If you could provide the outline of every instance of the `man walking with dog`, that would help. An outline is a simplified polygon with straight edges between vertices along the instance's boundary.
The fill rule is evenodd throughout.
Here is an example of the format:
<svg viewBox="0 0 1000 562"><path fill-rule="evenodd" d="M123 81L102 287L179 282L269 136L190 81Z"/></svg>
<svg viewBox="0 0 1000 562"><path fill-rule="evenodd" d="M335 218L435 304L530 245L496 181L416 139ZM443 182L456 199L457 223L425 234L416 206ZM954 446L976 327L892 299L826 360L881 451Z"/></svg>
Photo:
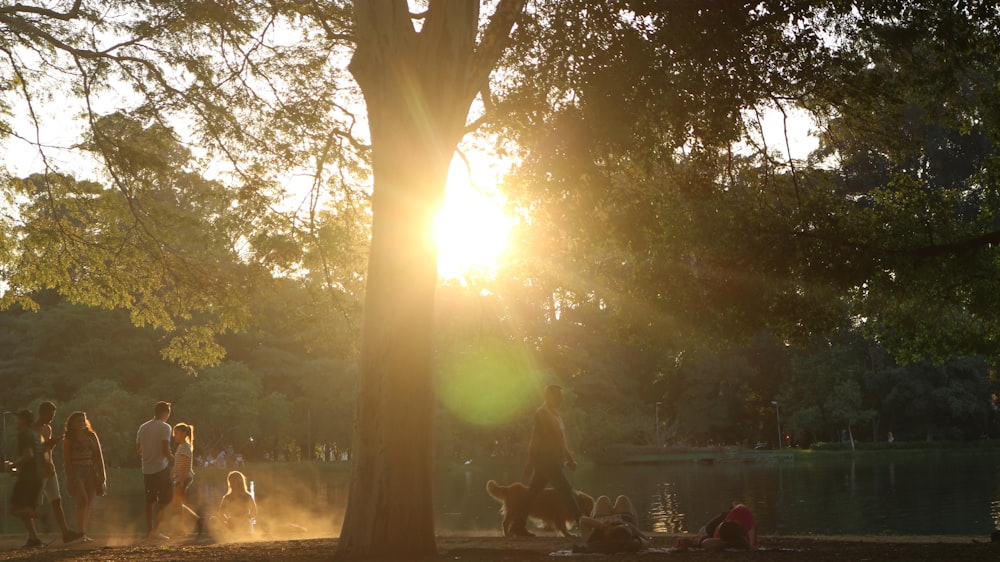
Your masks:
<svg viewBox="0 0 1000 562"><path fill-rule="evenodd" d="M576 462L566 442L564 423L561 416L562 390L559 385L549 385L545 390L544 403L534 412L533 427L528 449L528 461L523 475L526 480L530 477L530 485L524 502L515 516L509 534L515 536L535 536L525 528L527 519L532 503L546 485L551 483L573 519L578 521L582 513L576 501L575 495L564 471L564 465L571 470L575 469Z"/></svg>

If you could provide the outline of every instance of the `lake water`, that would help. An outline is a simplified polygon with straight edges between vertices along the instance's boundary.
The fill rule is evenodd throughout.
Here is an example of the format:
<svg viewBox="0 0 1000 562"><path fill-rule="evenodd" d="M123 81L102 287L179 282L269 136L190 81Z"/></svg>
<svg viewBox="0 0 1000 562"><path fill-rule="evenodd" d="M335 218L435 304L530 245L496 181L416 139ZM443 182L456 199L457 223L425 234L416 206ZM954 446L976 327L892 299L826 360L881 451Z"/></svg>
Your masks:
<svg viewBox="0 0 1000 562"><path fill-rule="evenodd" d="M798 535L820 534L833 535L865 534L888 535L986 535L1000 527L1000 455L944 451L931 454L882 455L866 454L853 459L821 457L788 463L719 464L703 465L691 462L661 465L580 467L572 476L574 486L593 495L627 494L636 506L644 529L671 533L692 532L738 499L750 507L757 517L761 534ZM485 512L457 507L453 517L440 516L439 528L475 529L497 524L496 502L486 502ZM481 471L468 471L468 490L472 497L488 478ZM494 479L516 480L521 470L513 469Z"/></svg>
<svg viewBox="0 0 1000 562"><path fill-rule="evenodd" d="M945 451L939 453L892 455L864 454L854 459L818 456L789 463L700 465L692 462L639 466L582 466L570 475L575 486L593 496L627 494L640 512L641 525L648 530L672 533L693 531L736 499L748 505L757 517L762 535L855 534L896 535L986 535L1000 526L1000 455ZM346 499L347 466L342 463L270 463L248 465L244 472L253 480L263 523L292 524L309 529L311 534L330 536L338 532ZM498 504L484 492L489 478L505 484L520 477L521 465L475 462L440 467L436 484L436 526L440 533L499 534ZM97 499L90 534L139 532L143 527L141 480L138 469L110 471L108 497ZM198 471L189 504L209 514L225 492L225 470L205 469ZM12 476L0 475L0 533L22 534L22 525L7 514ZM72 526L72 499L64 499Z"/></svg>

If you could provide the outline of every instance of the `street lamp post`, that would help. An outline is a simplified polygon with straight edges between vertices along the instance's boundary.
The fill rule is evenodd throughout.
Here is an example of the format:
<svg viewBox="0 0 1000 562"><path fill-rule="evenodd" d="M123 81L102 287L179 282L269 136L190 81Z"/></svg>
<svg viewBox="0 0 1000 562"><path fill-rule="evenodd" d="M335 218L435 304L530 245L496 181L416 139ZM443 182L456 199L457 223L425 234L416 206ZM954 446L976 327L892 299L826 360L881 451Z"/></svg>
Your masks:
<svg viewBox="0 0 1000 562"><path fill-rule="evenodd" d="M6 456L6 440L7 436L6 425L6 416L13 412L3 411L0 414L0 432L0 470L6 470L7 465L6 464L7 459Z"/></svg>
<svg viewBox="0 0 1000 562"><path fill-rule="evenodd" d="M660 444L660 436L659 413L659 409L661 402L655 402L655 433L656 443L658 447Z"/></svg>
<svg viewBox="0 0 1000 562"><path fill-rule="evenodd" d="M780 410L778 401L774 400L771 403L775 406L776 410L777 431L778 439L779 451L782 447L782 436L780 426Z"/></svg>

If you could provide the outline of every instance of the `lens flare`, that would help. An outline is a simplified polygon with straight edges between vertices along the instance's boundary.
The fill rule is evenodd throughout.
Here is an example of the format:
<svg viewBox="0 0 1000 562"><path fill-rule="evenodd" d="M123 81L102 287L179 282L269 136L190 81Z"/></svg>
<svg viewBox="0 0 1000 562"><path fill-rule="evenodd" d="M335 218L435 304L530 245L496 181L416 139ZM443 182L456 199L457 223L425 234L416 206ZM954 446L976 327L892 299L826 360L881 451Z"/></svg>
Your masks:
<svg viewBox="0 0 1000 562"><path fill-rule="evenodd" d="M538 388L545 377L543 371L529 352L511 343L505 342L490 342L468 348L451 356L444 360L438 378L438 394L445 406L457 416L471 423L488 426L503 424L522 416L533 407L538 399Z"/></svg>

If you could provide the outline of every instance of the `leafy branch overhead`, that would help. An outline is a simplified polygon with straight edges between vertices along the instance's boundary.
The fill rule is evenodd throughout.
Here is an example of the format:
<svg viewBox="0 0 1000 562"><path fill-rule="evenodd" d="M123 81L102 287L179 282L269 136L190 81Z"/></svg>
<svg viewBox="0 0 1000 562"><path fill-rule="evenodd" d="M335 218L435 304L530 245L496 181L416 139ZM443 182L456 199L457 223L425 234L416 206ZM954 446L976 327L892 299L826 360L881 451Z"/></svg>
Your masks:
<svg viewBox="0 0 1000 562"><path fill-rule="evenodd" d="M0 129L18 159L36 162L31 182L7 181L4 190L13 201L25 197L34 203L4 224L7 290L4 302L29 304L34 290L51 287L80 303L129 309L136 324L160 327L176 335L164 353L186 364L213 364L222 356L214 335L246 326L246 298L265 288L274 272L308 271L343 292L333 296L334 310L345 314L361 296L367 200L365 157L367 148L341 63L352 42L350 10L345 6L289 4L278 11L268 2L239 2L230 5L172 2L123 7L79 1L61 7L56 3L0 5L0 23L5 31L2 68L12 79L5 82ZM72 123L82 138L52 133ZM319 19L328 31L317 38L313 23ZM298 170L293 179L284 170Z"/></svg>

